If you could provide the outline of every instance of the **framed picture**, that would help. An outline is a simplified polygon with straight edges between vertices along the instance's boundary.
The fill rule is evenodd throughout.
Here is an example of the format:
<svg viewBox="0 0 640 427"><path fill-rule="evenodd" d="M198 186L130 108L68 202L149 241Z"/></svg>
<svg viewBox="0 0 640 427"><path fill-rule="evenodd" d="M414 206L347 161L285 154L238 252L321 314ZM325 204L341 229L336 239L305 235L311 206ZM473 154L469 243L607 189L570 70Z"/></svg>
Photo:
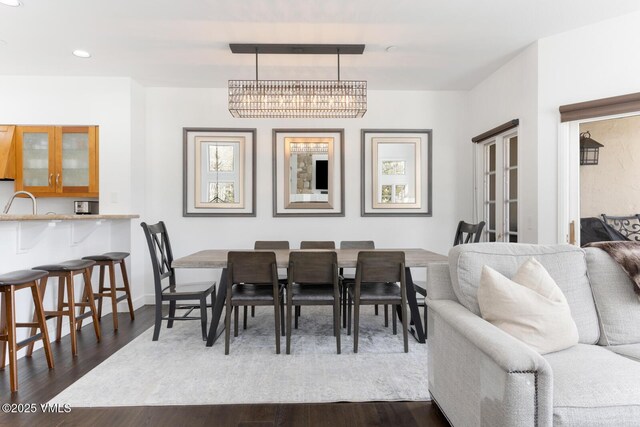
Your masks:
<svg viewBox="0 0 640 427"><path fill-rule="evenodd" d="M255 202L256 198L255 192L256 182L255 174L256 142L256 129L190 128L183 128L183 216L256 216Z"/></svg>
<svg viewBox="0 0 640 427"><path fill-rule="evenodd" d="M344 216L344 129L273 129L273 217L308 216Z"/></svg>
<svg viewBox="0 0 640 427"><path fill-rule="evenodd" d="M361 216L432 216L432 130L416 130L362 129L361 134Z"/></svg>

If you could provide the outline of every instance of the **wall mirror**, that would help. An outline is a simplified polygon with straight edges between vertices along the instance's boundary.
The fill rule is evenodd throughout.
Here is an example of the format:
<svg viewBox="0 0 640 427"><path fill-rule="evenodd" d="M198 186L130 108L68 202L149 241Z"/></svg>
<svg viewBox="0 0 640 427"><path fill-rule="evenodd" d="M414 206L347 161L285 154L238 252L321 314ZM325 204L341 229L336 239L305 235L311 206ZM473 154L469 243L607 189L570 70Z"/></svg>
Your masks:
<svg viewBox="0 0 640 427"><path fill-rule="evenodd" d="M274 134L274 216L344 216L344 193L343 164L342 156L343 148L343 130L335 130L275 129Z"/></svg>
<svg viewBox="0 0 640 427"><path fill-rule="evenodd" d="M255 216L255 155L256 129L183 128L183 145L183 216Z"/></svg>
<svg viewBox="0 0 640 427"><path fill-rule="evenodd" d="M397 216L431 216L431 130L362 130L362 139L361 216L372 216L392 215Z"/></svg>

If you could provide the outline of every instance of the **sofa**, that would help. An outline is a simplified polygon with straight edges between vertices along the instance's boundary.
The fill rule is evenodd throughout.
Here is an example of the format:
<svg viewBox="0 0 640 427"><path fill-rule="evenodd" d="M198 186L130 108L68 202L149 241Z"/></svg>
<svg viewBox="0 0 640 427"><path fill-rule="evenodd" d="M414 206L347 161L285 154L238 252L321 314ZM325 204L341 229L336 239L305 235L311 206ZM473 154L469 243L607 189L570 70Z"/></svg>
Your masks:
<svg viewBox="0 0 640 427"><path fill-rule="evenodd" d="M616 262L604 251L594 248L580 248L568 245L538 245L499 243L479 243L455 246L449 253L448 262L432 264L427 267L428 345L428 384L431 397L453 426L640 426L640 301L634 292L634 284ZM563 291L578 329L579 344L564 350L541 355L525 344L482 319L476 297L482 266L486 265L511 278L519 266L530 257L535 257L545 268Z"/></svg>

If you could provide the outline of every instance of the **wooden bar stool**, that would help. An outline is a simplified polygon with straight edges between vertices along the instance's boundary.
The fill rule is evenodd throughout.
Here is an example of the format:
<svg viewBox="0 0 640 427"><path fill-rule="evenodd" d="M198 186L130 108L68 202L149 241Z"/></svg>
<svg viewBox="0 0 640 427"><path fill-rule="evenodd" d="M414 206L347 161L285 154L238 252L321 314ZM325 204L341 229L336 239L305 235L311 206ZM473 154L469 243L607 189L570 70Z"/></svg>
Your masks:
<svg viewBox="0 0 640 427"><path fill-rule="evenodd" d="M56 264L44 265L36 267L35 269L49 271L49 277L58 277L58 293L57 310L48 311L44 311L46 321L53 317L57 318L56 327L57 328L56 339L57 343L61 340L62 330L62 316L69 316L71 345L73 357L77 355L77 347L76 326L78 322L87 317L92 316L93 320L94 331L98 342L100 341L101 335L98 316L96 310L94 298L90 297L92 294L90 268L96 263L89 260L71 260ZM74 276L82 274L84 278L84 289L83 296L80 302L76 302L75 298L74 283ZM40 293L44 296L46 289L46 281L42 280L40 286ZM31 356L33 349L33 344L31 344L27 351L27 356ZM76 307L80 307L82 311L80 315L76 316ZM67 294L67 302L64 301L65 286ZM84 314L84 307L90 307L89 311ZM34 331L32 328L32 335Z"/></svg>
<svg viewBox="0 0 640 427"><path fill-rule="evenodd" d="M1 343L0 360L0 370L4 370L6 357L6 343L8 344L9 352L10 381L11 391L16 392L18 387L17 370L17 351L26 345L33 345L33 341L42 340L48 366L51 370L54 366L42 303L41 296L37 284L38 279L46 281L47 272L39 270L22 270L0 275L0 339ZM30 288L34 302L37 322L31 323L17 323L15 309L15 291L25 288ZM41 333L33 334L28 338L19 342L16 341L16 331L17 327L25 327L40 328Z"/></svg>
<svg viewBox="0 0 640 427"><path fill-rule="evenodd" d="M98 310L98 317L101 318L103 297L107 297L111 298L112 306L114 332L118 330L118 318L117 303L126 299L128 303L130 318L133 322L135 318L125 260L130 254L126 252L110 252L100 255L96 255L84 257L82 259L95 261L96 265L100 266L100 273L99 290L97 294L99 303ZM115 270L115 263L120 265L123 281L123 287L120 288L116 287ZM104 279L105 267L109 267L110 287L108 288L104 286ZM117 291L126 293L118 298Z"/></svg>

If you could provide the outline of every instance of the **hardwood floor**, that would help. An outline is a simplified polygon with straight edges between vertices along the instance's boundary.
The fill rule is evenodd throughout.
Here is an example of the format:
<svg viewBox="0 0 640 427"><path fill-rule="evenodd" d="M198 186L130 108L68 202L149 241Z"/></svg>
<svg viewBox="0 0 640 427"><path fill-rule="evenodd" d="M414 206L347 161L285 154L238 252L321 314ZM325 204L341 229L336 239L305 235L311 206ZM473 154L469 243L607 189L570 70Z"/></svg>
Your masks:
<svg viewBox="0 0 640 427"><path fill-rule="evenodd" d="M153 325L154 310L152 306L146 306L136 311L136 320L131 322L126 313L119 316L119 332L113 333L111 314L102 319L102 342L96 343L91 325L86 325L78 336L78 357L72 358L70 349L69 336L64 337L60 343L51 343L56 369L49 371L42 350L35 351L32 358L19 358L19 392L10 395L8 368L0 372L0 404L38 404L37 413L17 414L7 414L0 412L0 426L170 426L327 426L335 427L348 426L448 426L447 422L432 402L387 402L308 404L269 404L99 408L72 408L69 413L43 413L38 405L47 402L85 374ZM130 379L123 378L123 388Z"/></svg>

